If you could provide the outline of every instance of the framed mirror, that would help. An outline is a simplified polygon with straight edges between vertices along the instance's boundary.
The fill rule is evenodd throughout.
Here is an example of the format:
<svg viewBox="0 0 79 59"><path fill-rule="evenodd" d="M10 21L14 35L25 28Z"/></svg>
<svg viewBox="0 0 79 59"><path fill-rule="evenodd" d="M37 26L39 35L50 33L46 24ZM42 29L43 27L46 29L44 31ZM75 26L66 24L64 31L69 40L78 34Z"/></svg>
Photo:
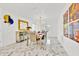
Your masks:
<svg viewBox="0 0 79 59"><path fill-rule="evenodd" d="M18 22L18 30L26 30L28 26L28 21L22 20L19 19Z"/></svg>

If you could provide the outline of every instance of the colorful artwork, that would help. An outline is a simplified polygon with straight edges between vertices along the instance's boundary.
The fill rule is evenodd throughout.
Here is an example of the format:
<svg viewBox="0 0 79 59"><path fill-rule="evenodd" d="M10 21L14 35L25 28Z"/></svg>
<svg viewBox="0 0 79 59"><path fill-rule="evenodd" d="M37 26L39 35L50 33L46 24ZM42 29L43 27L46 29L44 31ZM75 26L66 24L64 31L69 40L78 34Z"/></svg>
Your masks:
<svg viewBox="0 0 79 59"><path fill-rule="evenodd" d="M4 15L4 23L8 23L13 24L14 22L12 18L8 15Z"/></svg>
<svg viewBox="0 0 79 59"><path fill-rule="evenodd" d="M77 42L79 42L79 3L74 3L69 7L68 11L69 9L68 13L66 10L66 12L63 16L65 17L63 17L64 21L64 36L69 38ZM68 17L69 17L69 18L68 19Z"/></svg>
<svg viewBox="0 0 79 59"><path fill-rule="evenodd" d="M79 32L79 21L78 21L74 23L74 39L79 42L79 37L78 39L79 35L78 36Z"/></svg>
<svg viewBox="0 0 79 59"><path fill-rule="evenodd" d="M74 19L73 20L74 16L75 8L75 4L72 4L69 9L69 22L72 22Z"/></svg>
<svg viewBox="0 0 79 59"><path fill-rule="evenodd" d="M73 23L69 24L69 25L68 29L69 27L68 31L69 31L68 35L70 39L74 39L74 32Z"/></svg>
<svg viewBox="0 0 79 59"><path fill-rule="evenodd" d="M66 11L66 13L64 15L64 24L68 23L68 11Z"/></svg>
<svg viewBox="0 0 79 59"><path fill-rule="evenodd" d="M68 11L66 11L66 13L64 15L64 34L67 38L68 36L68 24L67 26L68 20Z"/></svg>
<svg viewBox="0 0 79 59"><path fill-rule="evenodd" d="M75 6L75 11L74 16L75 14L75 19L79 19L79 3L76 3Z"/></svg>

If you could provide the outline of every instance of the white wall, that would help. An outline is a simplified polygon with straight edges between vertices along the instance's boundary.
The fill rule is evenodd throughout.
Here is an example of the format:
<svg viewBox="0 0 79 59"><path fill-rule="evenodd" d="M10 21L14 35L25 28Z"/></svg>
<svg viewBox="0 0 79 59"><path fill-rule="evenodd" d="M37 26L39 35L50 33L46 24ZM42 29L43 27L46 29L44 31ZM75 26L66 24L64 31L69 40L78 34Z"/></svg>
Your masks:
<svg viewBox="0 0 79 59"><path fill-rule="evenodd" d="M12 44L16 43L16 32L18 29L18 16L11 15L13 20L14 20L14 24L11 25L7 23L4 23L4 21L3 17L7 12L4 11L6 10L2 10L1 18L0 22L1 21L0 25L1 23L1 29L0 27L1 33L1 40L2 46L0 47L2 47ZM20 19L25 20L24 18L20 18Z"/></svg>
<svg viewBox="0 0 79 59"><path fill-rule="evenodd" d="M18 21L19 17L17 16L15 16L13 15L14 11L11 13L9 13L14 21L14 24L11 25L7 23L4 23L4 21L3 17L6 13L7 15L7 11L2 9L1 11L0 18L1 16L0 20L1 18L0 23L0 32L1 30L0 35L0 47L4 47L8 45L16 43L16 32L18 29ZM19 19L24 20L25 20L27 19L21 18Z"/></svg>
<svg viewBox="0 0 79 59"><path fill-rule="evenodd" d="M59 32L58 30L58 39L61 43L65 49L67 51L68 55L79 55L79 43L76 42L70 39L63 36L63 15L69 7L71 4L67 4L61 14L58 22L59 25L58 26L59 30L58 28Z"/></svg>
<svg viewBox="0 0 79 59"><path fill-rule="evenodd" d="M16 24L15 20L13 25L12 25L5 23L4 22L3 15L6 13L2 11L1 18L1 30L0 28L1 32L1 36L2 44L3 47L8 45L11 44L15 43L16 41L16 31L15 33L16 29L15 26L16 28ZM14 18L13 17L13 19L14 19Z"/></svg>
<svg viewBox="0 0 79 59"><path fill-rule="evenodd" d="M1 24L1 17L0 18L0 47L2 47L2 41L1 30L2 25ZM1 16L1 12L2 10L0 8L0 16Z"/></svg>

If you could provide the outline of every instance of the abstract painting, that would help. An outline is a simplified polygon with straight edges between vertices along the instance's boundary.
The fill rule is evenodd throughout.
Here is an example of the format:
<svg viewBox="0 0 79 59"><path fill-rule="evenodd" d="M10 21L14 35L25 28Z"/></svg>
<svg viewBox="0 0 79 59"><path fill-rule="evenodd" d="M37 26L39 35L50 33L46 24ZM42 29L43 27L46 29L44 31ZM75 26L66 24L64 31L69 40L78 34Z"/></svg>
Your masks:
<svg viewBox="0 0 79 59"><path fill-rule="evenodd" d="M64 21L63 19L64 27L64 36L69 38L77 42L79 42L79 3L73 3L65 13L64 13L63 17Z"/></svg>
<svg viewBox="0 0 79 59"><path fill-rule="evenodd" d="M6 23L13 24L14 22L10 15L4 15L4 23Z"/></svg>

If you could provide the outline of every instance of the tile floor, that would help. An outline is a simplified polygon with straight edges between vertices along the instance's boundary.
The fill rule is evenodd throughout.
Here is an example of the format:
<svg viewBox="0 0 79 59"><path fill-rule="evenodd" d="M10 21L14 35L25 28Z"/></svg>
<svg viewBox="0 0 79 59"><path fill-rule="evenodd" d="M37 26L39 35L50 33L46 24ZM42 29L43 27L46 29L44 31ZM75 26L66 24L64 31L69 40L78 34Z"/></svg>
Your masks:
<svg viewBox="0 0 79 59"><path fill-rule="evenodd" d="M51 38L48 38L52 40L51 41L50 45L46 45L41 47L41 46L35 44L37 43L32 43L31 45L27 46L26 45L26 41L19 43L14 44L1 48L0 49L0 56L67 56L68 55L61 44L60 44L56 38L49 37Z"/></svg>

